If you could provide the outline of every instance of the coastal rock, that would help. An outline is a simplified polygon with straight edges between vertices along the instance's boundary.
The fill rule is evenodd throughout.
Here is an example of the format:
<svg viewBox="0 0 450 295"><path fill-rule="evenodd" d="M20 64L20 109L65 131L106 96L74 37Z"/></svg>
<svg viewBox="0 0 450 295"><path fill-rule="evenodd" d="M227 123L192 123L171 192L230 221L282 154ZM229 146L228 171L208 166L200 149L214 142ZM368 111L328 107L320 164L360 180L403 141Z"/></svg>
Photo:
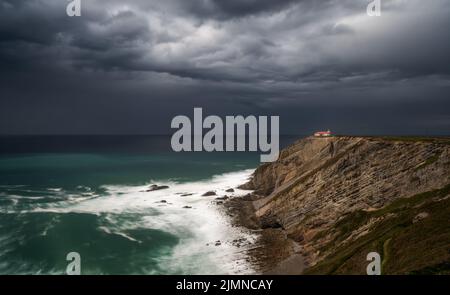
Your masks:
<svg viewBox="0 0 450 295"><path fill-rule="evenodd" d="M149 189L146 190L146 192L150 192L160 190L167 189L170 187L168 186L164 186L166 185L161 186L154 184L150 186Z"/></svg>
<svg viewBox="0 0 450 295"><path fill-rule="evenodd" d="M182 197L191 196L194 194L190 193L186 193L179 195Z"/></svg>
<svg viewBox="0 0 450 295"><path fill-rule="evenodd" d="M209 191L205 193L201 196L216 196L216 192L214 191Z"/></svg>
<svg viewBox="0 0 450 295"><path fill-rule="evenodd" d="M228 189L227 188L226 192L231 192L232 193L236 191L232 188Z"/></svg>
<svg viewBox="0 0 450 295"><path fill-rule="evenodd" d="M242 246L244 246L250 244L247 240L246 238L238 238L240 239L235 239L230 243L234 246L240 248Z"/></svg>

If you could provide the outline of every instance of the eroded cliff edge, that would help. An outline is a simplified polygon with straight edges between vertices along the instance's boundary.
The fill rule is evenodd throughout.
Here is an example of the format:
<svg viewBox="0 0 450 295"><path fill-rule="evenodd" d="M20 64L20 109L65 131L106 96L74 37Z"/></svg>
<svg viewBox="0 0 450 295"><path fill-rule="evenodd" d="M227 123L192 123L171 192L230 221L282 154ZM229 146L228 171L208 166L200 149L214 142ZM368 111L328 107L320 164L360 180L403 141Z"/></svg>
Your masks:
<svg viewBox="0 0 450 295"><path fill-rule="evenodd" d="M450 269L450 139L345 137L317 138L311 137L300 140L282 151L278 161L260 166L255 172L252 179L242 187L256 191L247 198L247 215L249 203L255 216L246 218L254 225L266 230L275 230L286 239L286 243L271 251L266 249L265 257L275 253L272 267L279 273L284 271L295 274L297 260L291 258L300 254L307 266L305 273L365 273L367 252L378 251L382 256L383 273L447 273ZM303 272L303 265L299 266L296 272ZM283 264L289 264L289 270L283 269ZM278 253L284 248L284 254Z"/></svg>

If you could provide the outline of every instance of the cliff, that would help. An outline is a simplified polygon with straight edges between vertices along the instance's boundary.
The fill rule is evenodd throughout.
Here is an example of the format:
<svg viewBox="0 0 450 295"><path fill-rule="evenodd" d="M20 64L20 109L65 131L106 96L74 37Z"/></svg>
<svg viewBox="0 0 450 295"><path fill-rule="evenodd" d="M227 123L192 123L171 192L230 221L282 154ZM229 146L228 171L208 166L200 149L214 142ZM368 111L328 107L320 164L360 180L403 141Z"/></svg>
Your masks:
<svg viewBox="0 0 450 295"><path fill-rule="evenodd" d="M298 247L292 254L302 255L307 266L306 273L365 273L367 252L377 251L381 254L383 262L383 273L445 273L450 271L450 143L449 139L413 138L338 137L324 138L311 137L300 140L282 151L278 161L260 166L255 172L252 179L242 187L256 191L251 199L256 218L263 229L278 229Z"/></svg>

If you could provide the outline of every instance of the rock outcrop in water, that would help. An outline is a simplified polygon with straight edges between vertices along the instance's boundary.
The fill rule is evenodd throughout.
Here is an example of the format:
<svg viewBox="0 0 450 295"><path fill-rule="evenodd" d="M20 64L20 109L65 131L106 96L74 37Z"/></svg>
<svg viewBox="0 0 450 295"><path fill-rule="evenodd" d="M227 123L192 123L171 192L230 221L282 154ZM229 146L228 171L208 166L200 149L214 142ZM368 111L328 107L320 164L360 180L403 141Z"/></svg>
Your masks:
<svg viewBox="0 0 450 295"><path fill-rule="evenodd" d="M251 200L255 215L261 228L281 231L298 248L290 251L290 255L302 255L307 266L306 273L357 273L364 274L367 266L366 255L374 250L381 254L383 273L450 273L450 143L449 139L349 137L312 138L303 139L283 150L278 161L260 166L255 172L252 179L240 188L256 190ZM278 261L280 266L287 261Z"/></svg>
<svg viewBox="0 0 450 295"><path fill-rule="evenodd" d="M216 196L217 195L215 191L209 191L203 194L201 195L204 196Z"/></svg>
<svg viewBox="0 0 450 295"><path fill-rule="evenodd" d="M150 186L149 189L146 190L146 192L151 192L161 190L167 189L170 187L168 186L163 185L161 186L154 184Z"/></svg>

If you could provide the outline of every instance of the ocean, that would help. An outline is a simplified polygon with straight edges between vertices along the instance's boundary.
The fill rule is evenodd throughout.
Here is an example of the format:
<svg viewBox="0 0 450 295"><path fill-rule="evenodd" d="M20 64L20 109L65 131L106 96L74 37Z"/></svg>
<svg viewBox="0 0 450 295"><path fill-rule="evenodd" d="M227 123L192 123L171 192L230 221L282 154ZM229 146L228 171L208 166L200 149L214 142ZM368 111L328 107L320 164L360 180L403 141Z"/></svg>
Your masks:
<svg viewBox="0 0 450 295"><path fill-rule="evenodd" d="M170 150L170 137L164 136L2 136L0 142L0 274L65 274L68 263L66 256L70 251L81 254L81 274L245 274L254 272L243 250L233 245L232 240L245 239L250 246L257 238L256 234L242 228L232 226L222 207L216 204L215 198L226 195L237 196L249 193L235 188L247 180L259 163L259 153L175 153ZM154 184L167 186L170 188L148 192L149 187ZM217 196L202 196L206 191L216 191ZM231 188L235 189L234 193L225 192Z"/></svg>

